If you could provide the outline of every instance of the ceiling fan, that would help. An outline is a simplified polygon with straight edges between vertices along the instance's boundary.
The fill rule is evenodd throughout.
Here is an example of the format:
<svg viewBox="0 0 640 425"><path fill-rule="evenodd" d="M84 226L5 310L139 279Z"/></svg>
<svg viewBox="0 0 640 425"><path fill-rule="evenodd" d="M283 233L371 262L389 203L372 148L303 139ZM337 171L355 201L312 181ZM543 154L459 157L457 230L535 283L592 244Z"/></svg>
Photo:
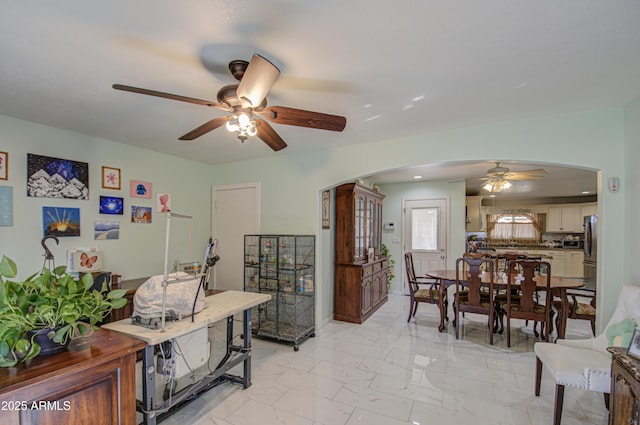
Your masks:
<svg viewBox="0 0 640 425"><path fill-rule="evenodd" d="M487 181L482 187L489 192L501 192L510 188L512 185L509 180L523 181L530 180L538 180L544 177L548 172L542 168L536 169L513 172L511 172L508 168L500 166L500 162L496 162L496 166L487 170L486 177L480 178Z"/></svg>
<svg viewBox="0 0 640 425"><path fill-rule="evenodd" d="M287 145L266 120L279 124L342 132L346 125L346 117L279 106L267 106L266 96L280 75L280 70L264 57L254 54L250 62L242 60L234 60L229 63L229 70L239 83L223 86L217 93L218 102L214 102L141 88L118 84L111 86L115 89L201 105L220 109L232 113L228 116L215 118L180 137L179 140L193 140L223 125L230 131L237 133L237 137L243 142L250 136L255 135L275 151L283 150Z"/></svg>

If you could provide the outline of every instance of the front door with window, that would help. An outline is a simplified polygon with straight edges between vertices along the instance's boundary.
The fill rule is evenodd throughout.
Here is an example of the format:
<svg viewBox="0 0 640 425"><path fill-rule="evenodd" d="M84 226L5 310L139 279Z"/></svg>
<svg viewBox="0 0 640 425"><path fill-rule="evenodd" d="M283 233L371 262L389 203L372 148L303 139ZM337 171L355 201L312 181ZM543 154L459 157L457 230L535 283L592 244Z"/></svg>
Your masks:
<svg viewBox="0 0 640 425"><path fill-rule="evenodd" d="M446 269L447 239L447 199L425 199L423 200L404 200L403 215L403 251L412 253L415 271L417 276L424 276L427 271L432 270ZM405 294L409 294L406 279L406 270L403 274L403 290Z"/></svg>

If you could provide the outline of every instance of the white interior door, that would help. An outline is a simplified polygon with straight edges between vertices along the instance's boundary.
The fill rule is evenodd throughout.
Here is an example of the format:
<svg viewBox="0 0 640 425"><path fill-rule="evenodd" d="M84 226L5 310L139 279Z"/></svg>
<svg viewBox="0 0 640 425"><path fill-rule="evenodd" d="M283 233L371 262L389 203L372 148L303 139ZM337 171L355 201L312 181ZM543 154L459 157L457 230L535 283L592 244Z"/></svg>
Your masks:
<svg viewBox="0 0 640 425"><path fill-rule="evenodd" d="M248 183L247 184L212 187L212 236L218 240L216 252L220 259L213 269L212 277L214 289L244 291L244 266L243 268L244 246L244 234L258 234L260 230L260 183Z"/></svg>
<svg viewBox="0 0 640 425"><path fill-rule="evenodd" d="M403 208L403 251L412 253L416 275L421 277L429 270L446 269L447 241L447 222L448 212L446 199L422 199L420 200L405 200ZM402 263L403 271L403 292L408 295L408 290L403 259Z"/></svg>

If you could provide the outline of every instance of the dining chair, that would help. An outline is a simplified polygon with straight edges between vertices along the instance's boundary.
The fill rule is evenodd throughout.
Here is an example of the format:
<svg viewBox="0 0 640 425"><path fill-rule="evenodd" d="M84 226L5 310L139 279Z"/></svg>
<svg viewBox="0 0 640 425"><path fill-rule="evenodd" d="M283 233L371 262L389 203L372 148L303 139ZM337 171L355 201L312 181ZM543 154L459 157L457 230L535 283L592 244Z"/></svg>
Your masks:
<svg viewBox="0 0 640 425"><path fill-rule="evenodd" d="M409 315L407 321L408 322L415 316L417 309L419 303L439 304L440 296L440 282L436 280L423 277L416 277L412 253L408 252L404 254L407 279L410 292L410 304ZM447 291L443 291L443 299L445 319L448 320L446 313L448 308ZM428 285L428 288L421 288L420 285Z"/></svg>
<svg viewBox="0 0 640 425"><path fill-rule="evenodd" d="M505 308L507 323L507 347L510 347L511 334L510 329L511 318L517 318L542 323L541 328L542 339L549 341L550 321L552 316L550 284L551 280L551 271L550 264L546 262L523 260L513 260L508 263L507 284L507 302ZM539 303L537 293L539 289L545 291L544 304ZM547 267L547 275L536 275L536 270L543 266ZM543 279L543 285L539 286L537 280ZM518 295L512 295L517 291Z"/></svg>
<svg viewBox="0 0 640 425"><path fill-rule="evenodd" d="M488 315L489 339L490 344L493 345L493 335L497 326L495 323L497 319L494 302L494 261L486 258L475 258L463 257L456 260L456 277L454 307L454 323L456 339L459 339L460 317L460 313L471 313ZM482 283L483 270L489 281ZM488 292L482 287L487 286Z"/></svg>
<svg viewBox="0 0 640 425"><path fill-rule="evenodd" d="M596 335L595 327L596 313L596 290L585 288L580 288L567 291L568 303L568 308L567 319L587 320L590 321L591 329L594 336ZM562 310L562 300L553 299L552 303L553 307L559 312ZM556 329L559 329L560 314L558 314L555 321Z"/></svg>
<svg viewBox="0 0 640 425"><path fill-rule="evenodd" d="M598 336L593 338L575 340L557 339L555 343L543 342L534 343L534 350L536 357L535 395L540 396L542 372L544 366L556 382L554 409L554 425L560 425L562 413L564 392L565 386L603 393L605 404L608 408L611 385L611 358L606 349L609 345L609 339L606 334L610 327L618 325L624 319L640 319L640 286L630 285L623 285L619 294L616 307L608 324Z"/></svg>
<svg viewBox="0 0 640 425"><path fill-rule="evenodd" d="M89 291L95 290L99 292L108 292L110 287L111 279L111 272L103 272L95 276L93 280L93 284Z"/></svg>

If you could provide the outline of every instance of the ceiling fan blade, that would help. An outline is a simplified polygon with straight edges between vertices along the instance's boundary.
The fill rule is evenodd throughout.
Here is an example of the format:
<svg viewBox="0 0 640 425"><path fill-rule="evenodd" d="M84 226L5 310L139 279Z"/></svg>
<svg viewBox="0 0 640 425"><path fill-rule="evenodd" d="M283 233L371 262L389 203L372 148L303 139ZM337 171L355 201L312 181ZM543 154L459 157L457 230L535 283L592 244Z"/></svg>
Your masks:
<svg viewBox="0 0 640 425"><path fill-rule="evenodd" d="M278 151L288 146L284 141L267 122L260 120L256 120L257 132L257 136L264 142L273 150Z"/></svg>
<svg viewBox="0 0 640 425"><path fill-rule="evenodd" d="M346 118L341 116L334 115L315 112L279 106L275 106L266 108L257 114L275 123L296 126L335 131L341 132L346 127Z"/></svg>
<svg viewBox="0 0 640 425"><path fill-rule="evenodd" d="M225 124L231 117L218 117L220 118L215 118L207 122L195 129L187 133L179 138L179 140L193 140Z"/></svg>
<svg viewBox="0 0 640 425"><path fill-rule="evenodd" d="M527 175L545 175L549 174L546 170L541 168L542 169L534 169L530 170L516 171L508 173L505 174L509 175L507 174Z"/></svg>
<svg viewBox="0 0 640 425"><path fill-rule="evenodd" d="M514 174L512 175L508 175L504 176L505 179L515 181L541 180L544 176L540 175L526 175Z"/></svg>
<svg viewBox="0 0 640 425"><path fill-rule="evenodd" d="M249 107L258 107L267 94L271 89L280 74L280 70L274 65L266 59L258 54L254 54L241 80L237 89L237 95L240 100L247 103Z"/></svg>
<svg viewBox="0 0 640 425"><path fill-rule="evenodd" d="M178 95L141 88L118 84L113 84L113 89L154 96L179 101L186 102L198 105L218 108L227 111L231 111L231 109L212 101L204 100Z"/></svg>

